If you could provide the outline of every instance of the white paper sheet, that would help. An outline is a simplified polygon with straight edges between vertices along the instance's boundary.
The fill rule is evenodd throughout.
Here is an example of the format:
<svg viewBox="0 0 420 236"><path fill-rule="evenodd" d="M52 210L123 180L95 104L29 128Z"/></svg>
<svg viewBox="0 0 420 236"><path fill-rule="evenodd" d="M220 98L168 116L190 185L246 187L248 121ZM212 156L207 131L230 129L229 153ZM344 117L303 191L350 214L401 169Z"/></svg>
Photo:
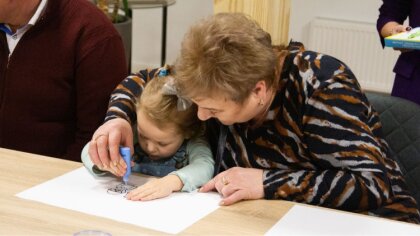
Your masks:
<svg viewBox="0 0 420 236"><path fill-rule="evenodd" d="M403 236L413 235L420 236L420 227L418 225L372 217L327 209L318 208L309 206L295 205L264 235L269 236L276 236L280 235L284 236L307 235L321 235L323 236L332 235L336 236L341 235L365 235L363 236L372 235L405 235Z"/></svg>
<svg viewBox="0 0 420 236"><path fill-rule="evenodd" d="M131 201L124 198L124 194L116 195L107 194L107 189L115 186L122 181L113 177L94 177L83 167L80 168L36 186L17 194L18 197L85 213L115 220L155 230L174 234L178 233L205 216L218 208L218 204L221 199L218 193L200 193L196 192L188 193L174 193L166 198L143 202L137 201ZM130 176L129 184L139 186L147 181L146 177L135 176Z"/></svg>

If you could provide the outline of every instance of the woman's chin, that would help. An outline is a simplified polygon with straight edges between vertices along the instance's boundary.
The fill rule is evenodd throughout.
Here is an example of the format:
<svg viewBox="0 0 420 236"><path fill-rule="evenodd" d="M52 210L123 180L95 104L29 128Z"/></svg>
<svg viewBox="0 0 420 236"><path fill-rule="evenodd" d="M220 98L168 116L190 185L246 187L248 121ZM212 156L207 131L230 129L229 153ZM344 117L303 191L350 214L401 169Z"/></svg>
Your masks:
<svg viewBox="0 0 420 236"><path fill-rule="evenodd" d="M224 125L228 126L231 125L232 125L236 122L230 121L220 120L218 121Z"/></svg>

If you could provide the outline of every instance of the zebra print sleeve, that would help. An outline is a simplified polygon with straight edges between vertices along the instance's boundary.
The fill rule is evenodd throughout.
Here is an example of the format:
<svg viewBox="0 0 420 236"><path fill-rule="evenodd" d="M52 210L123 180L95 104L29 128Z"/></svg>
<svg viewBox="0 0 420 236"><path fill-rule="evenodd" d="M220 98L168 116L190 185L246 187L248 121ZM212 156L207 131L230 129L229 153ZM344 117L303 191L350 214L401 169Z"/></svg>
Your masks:
<svg viewBox="0 0 420 236"><path fill-rule="evenodd" d="M161 68L159 69L148 69L142 70L135 74L127 77L120 83L112 93L110 99L108 109L106 115L105 122L112 119L117 118L121 118L126 119L132 126L136 121L136 110L135 106L137 98L140 96L143 90L146 83L157 75Z"/></svg>
<svg viewBox="0 0 420 236"><path fill-rule="evenodd" d="M311 162L317 166L316 170L300 171L293 173L287 173L287 185L297 194L299 188L303 190L301 198L308 203L343 209L364 209L375 208L383 204L390 194L390 183L386 176L387 172L383 163L384 153L378 141L373 135L369 124L372 112L359 90L350 84L346 86L340 81L336 82L330 81L327 86L321 89L317 89L307 101L307 109L303 116L303 133L305 142ZM346 75L336 75L337 80L346 79Z"/></svg>
<svg viewBox="0 0 420 236"><path fill-rule="evenodd" d="M280 122L278 133L282 134L286 143L295 136L299 138L300 142L290 141L291 150L289 158L299 160L305 168L285 168L264 170L265 197L270 199L285 199L333 208L358 212L367 212L371 214L386 215L390 218L418 222L418 214L415 201L404 189L405 185L397 164L390 158L388 147L382 138L378 136L380 128L379 118L363 93L355 77L345 64L331 57L311 52L307 52L297 55L294 61L295 67L290 74L293 85L286 88L286 100L281 118L275 122ZM291 93L297 98L293 101L287 99Z"/></svg>

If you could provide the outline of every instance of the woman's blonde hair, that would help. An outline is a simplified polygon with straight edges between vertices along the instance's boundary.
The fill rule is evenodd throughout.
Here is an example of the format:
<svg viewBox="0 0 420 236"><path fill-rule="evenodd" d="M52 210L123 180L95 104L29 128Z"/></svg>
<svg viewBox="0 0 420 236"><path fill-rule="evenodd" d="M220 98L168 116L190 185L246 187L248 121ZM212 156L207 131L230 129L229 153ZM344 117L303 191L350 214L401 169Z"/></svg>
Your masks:
<svg viewBox="0 0 420 236"><path fill-rule="evenodd" d="M168 81L170 77L168 75L163 77L157 77L149 81L146 85L142 93L138 99L137 106L137 112L142 111L159 129L164 130L169 125L175 125L178 131L187 139L195 137L203 133L203 124L197 117L197 108L195 104L193 104L185 110L181 111L177 108L178 96L176 95L172 95L164 94L162 88Z"/></svg>
<svg viewBox="0 0 420 236"><path fill-rule="evenodd" d="M175 69L179 88L184 96L191 98L213 95L219 93L228 94L228 98L239 103L244 102L252 91L259 80L265 80L267 87L272 87L274 83L277 60L276 54L271 44L271 36L260 27L256 22L245 15L240 13L220 13L201 20L189 29L183 40L180 55L176 62Z"/></svg>

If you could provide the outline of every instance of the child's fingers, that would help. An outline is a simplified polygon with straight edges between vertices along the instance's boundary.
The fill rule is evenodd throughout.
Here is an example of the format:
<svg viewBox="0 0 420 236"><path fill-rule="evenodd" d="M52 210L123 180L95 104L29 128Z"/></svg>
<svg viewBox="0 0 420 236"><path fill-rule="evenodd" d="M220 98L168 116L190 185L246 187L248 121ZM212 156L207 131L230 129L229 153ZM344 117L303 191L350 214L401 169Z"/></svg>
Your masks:
<svg viewBox="0 0 420 236"><path fill-rule="evenodd" d="M141 187L137 188L133 190L132 190L128 193L127 193L126 197L128 200L132 200L136 201L140 199L139 193L140 195L141 191L141 190L138 189Z"/></svg>
<svg viewBox="0 0 420 236"><path fill-rule="evenodd" d="M134 201L140 200L144 200L142 199L148 196L154 192L155 190L150 188L144 187L146 186L142 186L137 188L136 189L129 192L126 197L130 200L136 200Z"/></svg>
<svg viewBox="0 0 420 236"><path fill-rule="evenodd" d="M156 199L161 198L167 196L167 195L161 193L163 192L156 191L157 192L153 192L150 194L141 198L141 201L147 201Z"/></svg>

